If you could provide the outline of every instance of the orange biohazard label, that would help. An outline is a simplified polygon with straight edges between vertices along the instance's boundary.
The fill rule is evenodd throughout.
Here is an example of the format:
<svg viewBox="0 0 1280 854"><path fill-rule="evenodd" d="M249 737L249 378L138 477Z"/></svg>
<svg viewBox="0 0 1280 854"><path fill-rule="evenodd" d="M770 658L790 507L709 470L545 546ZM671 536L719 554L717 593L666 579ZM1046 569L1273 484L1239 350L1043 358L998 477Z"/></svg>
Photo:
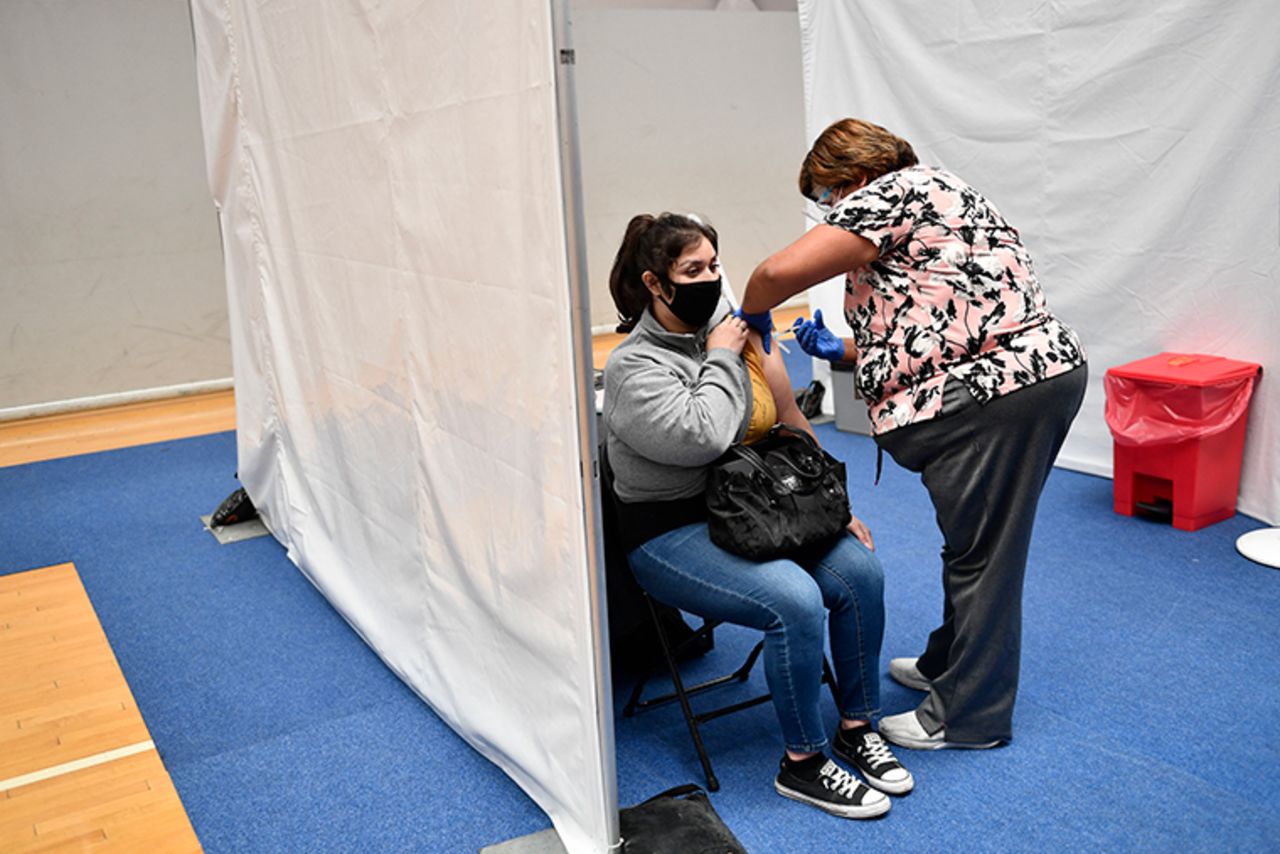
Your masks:
<svg viewBox="0 0 1280 854"><path fill-rule="evenodd" d="M1172 367L1180 367L1197 362L1199 360L1194 357L1183 355L1179 355L1168 360L1168 365Z"/></svg>

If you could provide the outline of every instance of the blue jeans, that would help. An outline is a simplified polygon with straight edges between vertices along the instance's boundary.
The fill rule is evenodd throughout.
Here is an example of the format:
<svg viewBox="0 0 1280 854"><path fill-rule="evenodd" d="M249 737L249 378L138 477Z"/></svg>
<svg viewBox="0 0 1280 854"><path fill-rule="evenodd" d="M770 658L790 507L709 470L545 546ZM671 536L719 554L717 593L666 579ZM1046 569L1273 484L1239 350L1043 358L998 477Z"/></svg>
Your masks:
<svg viewBox="0 0 1280 854"><path fill-rule="evenodd" d="M879 713L879 658L884 627L883 570L876 556L851 535L840 536L831 547L800 558L757 562L727 552L711 542L705 522L678 528L649 540L627 556L639 584L656 599L699 616L765 631L764 657L766 677L787 749L799 752L824 751L829 742L819 709L824 644L822 627L830 610L830 641L842 717L869 720Z"/></svg>

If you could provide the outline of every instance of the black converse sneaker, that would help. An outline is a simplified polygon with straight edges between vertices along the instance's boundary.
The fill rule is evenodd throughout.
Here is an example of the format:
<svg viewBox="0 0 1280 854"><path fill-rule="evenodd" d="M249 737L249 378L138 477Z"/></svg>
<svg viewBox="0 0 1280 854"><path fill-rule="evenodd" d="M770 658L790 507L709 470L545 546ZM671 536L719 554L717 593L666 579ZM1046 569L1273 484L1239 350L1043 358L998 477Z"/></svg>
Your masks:
<svg viewBox="0 0 1280 854"><path fill-rule="evenodd" d="M881 736L868 726L852 729L840 729L833 741L833 753L840 759L856 769L870 785L882 791L894 794L906 794L912 790L914 783L912 775L898 762Z"/></svg>
<svg viewBox="0 0 1280 854"><path fill-rule="evenodd" d="M883 794L869 788L855 777L824 756L818 756L824 762L811 779L807 779L789 766L785 758L775 781L775 789L781 795L816 807L837 816L853 819L866 819L880 816L888 812L891 806L889 799Z"/></svg>

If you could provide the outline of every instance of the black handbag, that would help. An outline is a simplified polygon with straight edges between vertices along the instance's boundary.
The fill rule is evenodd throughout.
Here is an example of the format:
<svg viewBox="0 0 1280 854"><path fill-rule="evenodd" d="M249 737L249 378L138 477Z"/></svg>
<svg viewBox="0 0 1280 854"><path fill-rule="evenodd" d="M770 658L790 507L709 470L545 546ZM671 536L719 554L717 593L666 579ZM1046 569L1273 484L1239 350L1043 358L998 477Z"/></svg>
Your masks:
<svg viewBox="0 0 1280 854"><path fill-rule="evenodd" d="M659 794L638 805L620 810L620 828L623 854L746 854L746 850L720 818L704 791L697 785L689 784L676 787Z"/></svg>
<svg viewBox="0 0 1280 854"><path fill-rule="evenodd" d="M811 546L827 543L845 531L851 519L844 464L825 452L808 433L778 423L761 441L749 446L735 445L709 469L706 497L710 538L715 544L740 556L761 560L789 555Z"/></svg>

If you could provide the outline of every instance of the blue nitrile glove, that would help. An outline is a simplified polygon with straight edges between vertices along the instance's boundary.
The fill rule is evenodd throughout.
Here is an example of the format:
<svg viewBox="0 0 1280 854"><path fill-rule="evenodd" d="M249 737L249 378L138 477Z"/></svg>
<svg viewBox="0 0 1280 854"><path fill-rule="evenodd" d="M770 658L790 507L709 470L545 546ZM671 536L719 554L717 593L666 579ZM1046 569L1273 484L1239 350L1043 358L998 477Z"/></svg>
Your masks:
<svg viewBox="0 0 1280 854"><path fill-rule="evenodd" d="M830 361L841 361L845 357L844 341L825 327L821 309L814 311L812 322L797 318L793 327L796 339L804 352L812 356Z"/></svg>
<svg viewBox="0 0 1280 854"><path fill-rule="evenodd" d="M773 327L771 312L767 311L756 313L748 313L739 308L733 314L747 323L749 327L759 332L762 338L763 349L766 354L771 353L771 335Z"/></svg>

